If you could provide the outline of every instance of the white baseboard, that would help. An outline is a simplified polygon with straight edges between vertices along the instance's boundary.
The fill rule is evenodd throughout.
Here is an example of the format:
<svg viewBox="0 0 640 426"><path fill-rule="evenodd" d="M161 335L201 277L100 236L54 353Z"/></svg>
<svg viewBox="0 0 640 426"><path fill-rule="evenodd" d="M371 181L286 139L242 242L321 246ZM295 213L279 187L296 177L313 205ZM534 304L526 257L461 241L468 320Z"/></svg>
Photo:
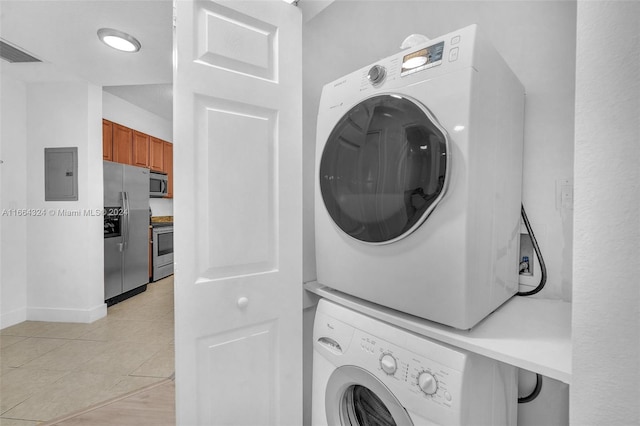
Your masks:
<svg viewBox="0 0 640 426"><path fill-rule="evenodd" d="M86 323L90 323L106 316L107 314L107 306L103 303L92 308L86 309L49 308L41 307L27 307L27 320L38 321L61 322Z"/></svg>
<svg viewBox="0 0 640 426"><path fill-rule="evenodd" d="M26 308L22 308L7 312L0 314L0 329L3 329L19 323L24 322L27 318L27 312Z"/></svg>

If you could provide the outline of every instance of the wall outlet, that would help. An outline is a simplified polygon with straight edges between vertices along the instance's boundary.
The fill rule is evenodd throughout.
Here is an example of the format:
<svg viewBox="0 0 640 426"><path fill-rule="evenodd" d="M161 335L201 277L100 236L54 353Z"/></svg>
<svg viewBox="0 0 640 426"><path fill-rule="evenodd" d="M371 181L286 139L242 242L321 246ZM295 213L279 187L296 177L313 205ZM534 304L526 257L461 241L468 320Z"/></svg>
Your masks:
<svg viewBox="0 0 640 426"><path fill-rule="evenodd" d="M531 239L529 234L525 233L521 233L520 236L519 276L533 276L535 267L535 253Z"/></svg>
<svg viewBox="0 0 640 426"><path fill-rule="evenodd" d="M540 283L541 275L541 268L530 237L525 225L521 222L520 238L519 275L519 283L521 287L520 291L528 291L533 289ZM541 237L544 239L545 230L534 227L534 232L539 245L541 244ZM522 270L524 257L528 259L528 267L526 270Z"/></svg>

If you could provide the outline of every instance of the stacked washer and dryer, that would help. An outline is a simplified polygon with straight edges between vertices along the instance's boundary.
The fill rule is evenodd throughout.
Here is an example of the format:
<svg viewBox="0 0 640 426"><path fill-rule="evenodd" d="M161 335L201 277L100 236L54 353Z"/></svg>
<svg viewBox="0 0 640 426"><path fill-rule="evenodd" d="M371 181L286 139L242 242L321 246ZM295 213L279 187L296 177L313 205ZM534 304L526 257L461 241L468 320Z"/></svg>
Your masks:
<svg viewBox="0 0 640 426"><path fill-rule="evenodd" d="M470 329L517 292L521 201L524 104L524 88L494 47L471 26L414 46L326 85L322 91L317 124L315 220L317 277L319 283L370 302L459 329ZM313 425L493 425L516 424L516 368L427 339L323 300L318 305L314 327Z"/></svg>

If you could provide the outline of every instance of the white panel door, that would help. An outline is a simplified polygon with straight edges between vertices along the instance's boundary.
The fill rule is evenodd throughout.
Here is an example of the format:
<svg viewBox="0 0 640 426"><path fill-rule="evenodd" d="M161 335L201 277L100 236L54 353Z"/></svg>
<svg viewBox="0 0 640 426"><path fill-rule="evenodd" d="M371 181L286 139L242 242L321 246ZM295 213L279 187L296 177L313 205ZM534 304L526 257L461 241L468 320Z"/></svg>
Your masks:
<svg viewBox="0 0 640 426"><path fill-rule="evenodd" d="M280 0L246 1L178 1L176 7L174 94L174 165L176 369L177 425L300 425L302 421L302 306L301 33L301 15L299 9Z"/></svg>

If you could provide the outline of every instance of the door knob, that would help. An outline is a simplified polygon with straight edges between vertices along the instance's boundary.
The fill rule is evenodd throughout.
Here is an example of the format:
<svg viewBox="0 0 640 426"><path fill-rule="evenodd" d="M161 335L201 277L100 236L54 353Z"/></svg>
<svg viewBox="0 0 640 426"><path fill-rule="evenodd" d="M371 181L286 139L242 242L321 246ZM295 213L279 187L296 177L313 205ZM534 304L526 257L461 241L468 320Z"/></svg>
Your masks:
<svg viewBox="0 0 640 426"><path fill-rule="evenodd" d="M237 301L237 304L238 308L242 309L246 308L249 302L249 300L248 298L243 296L244 297L240 297Z"/></svg>

